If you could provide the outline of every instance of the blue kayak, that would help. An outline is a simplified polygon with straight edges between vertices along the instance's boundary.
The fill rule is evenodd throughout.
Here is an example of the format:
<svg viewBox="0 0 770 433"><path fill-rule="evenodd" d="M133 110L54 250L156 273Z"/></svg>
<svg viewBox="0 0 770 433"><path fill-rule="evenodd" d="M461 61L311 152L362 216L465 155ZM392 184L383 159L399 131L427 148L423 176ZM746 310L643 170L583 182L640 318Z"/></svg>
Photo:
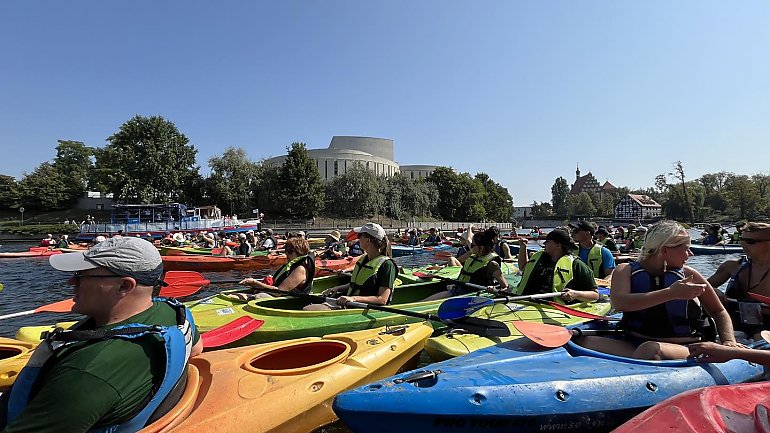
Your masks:
<svg viewBox="0 0 770 433"><path fill-rule="evenodd" d="M606 431L616 427L647 408L670 397L691 389L719 384L731 384L761 379L763 371L761 366L738 360L717 364L698 364L685 360L663 361L646 361L609 355L580 347L572 342L555 349L543 348L526 339L518 339L396 376L340 394L335 400L333 408L339 418L355 432L374 432L495 431L538 432L548 431L569 432ZM766 342L756 343L755 348L769 348Z"/></svg>
<svg viewBox="0 0 770 433"><path fill-rule="evenodd" d="M702 245L692 244L690 249L694 255L707 255L726 254L743 253L743 249L741 245L734 244L720 245Z"/></svg>
<svg viewBox="0 0 770 433"><path fill-rule="evenodd" d="M437 245L428 247L424 247L420 245L416 246L413 246L397 244L391 246L392 252L392 256L395 257L418 254L426 254L433 253L437 251L448 250L454 247L450 246L451 245L441 244Z"/></svg>

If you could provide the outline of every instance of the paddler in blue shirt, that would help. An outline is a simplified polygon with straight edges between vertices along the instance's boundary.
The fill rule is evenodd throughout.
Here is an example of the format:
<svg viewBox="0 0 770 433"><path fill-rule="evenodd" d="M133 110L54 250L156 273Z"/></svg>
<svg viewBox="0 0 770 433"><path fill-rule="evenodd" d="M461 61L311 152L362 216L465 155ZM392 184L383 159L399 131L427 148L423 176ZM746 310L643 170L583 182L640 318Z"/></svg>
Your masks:
<svg viewBox="0 0 770 433"><path fill-rule="evenodd" d="M609 278L615 268L615 261L611 251L607 248L595 242L593 238L596 229L593 223L584 220L568 225L572 230L572 238L579 245L578 258L588 265L592 272L595 278Z"/></svg>

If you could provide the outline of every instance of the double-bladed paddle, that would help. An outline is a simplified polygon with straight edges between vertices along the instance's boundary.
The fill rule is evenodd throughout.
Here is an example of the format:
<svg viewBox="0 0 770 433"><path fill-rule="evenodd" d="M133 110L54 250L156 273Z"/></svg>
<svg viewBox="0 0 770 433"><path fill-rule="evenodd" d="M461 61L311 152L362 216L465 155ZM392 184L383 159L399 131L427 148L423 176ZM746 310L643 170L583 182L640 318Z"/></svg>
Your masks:
<svg viewBox="0 0 770 433"><path fill-rule="evenodd" d="M488 287L480 285L461 281L460 280L435 274L428 273L422 272L413 272L412 276L413 275L419 278L426 279L437 279L464 285L471 288L481 291L486 291Z"/></svg>
<svg viewBox="0 0 770 433"><path fill-rule="evenodd" d="M216 348L236 341L250 334L260 328L264 323L264 321L247 316L243 316L228 323L205 333L201 334L204 349Z"/></svg>
<svg viewBox="0 0 770 433"><path fill-rule="evenodd" d="M467 317L455 320L451 319L445 319L433 314L423 313L383 306L350 301L346 305L354 308L369 309L403 315L433 321L441 322L450 327L463 329L471 333L483 336L494 337L502 337L510 335L510 330L504 323L493 320L471 317ZM332 298L296 292L287 292L279 290L267 289L260 289L260 291L286 296L291 296L317 303L336 303L336 298Z"/></svg>
<svg viewBox="0 0 770 433"><path fill-rule="evenodd" d="M33 310L29 310L15 313L8 314L0 316L0 320L5 319L29 315L37 313L45 312L66 313L70 312L74 304L74 300L68 299L44 305Z"/></svg>
<svg viewBox="0 0 770 433"><path fill-rule="evenodd" d="M616 330L588 330L577 328L566 328L558 326L536 322L522 321L512 321L511 324L524 336L539 345L550 348L560 347L570 341L573 336L594 335L621 332Z"/></svg>

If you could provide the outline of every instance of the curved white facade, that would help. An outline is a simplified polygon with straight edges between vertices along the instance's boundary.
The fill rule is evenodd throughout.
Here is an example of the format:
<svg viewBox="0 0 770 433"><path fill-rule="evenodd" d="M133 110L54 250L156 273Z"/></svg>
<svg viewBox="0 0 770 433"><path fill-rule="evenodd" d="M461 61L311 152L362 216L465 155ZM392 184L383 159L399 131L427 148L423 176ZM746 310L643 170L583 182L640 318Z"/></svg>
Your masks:
<svg viewBox="0 0 770 433"><path fill-rule="evenodd" d="M368 137L334 136L327 149L307 149L309 157L314 160L322 179L327 180L346 173L356 162L380 175L391 176L400 171L399 166L393 159L394 151L393 140ZM268 159L264 162L280 165L284 163L286 155Z"/></svg>
<svg viewBox="0 0 770 433"><path fill-rule="evenodd" d="M400 165L400 171L403 176L413 179L423 178L428 176L439 166L433 165Z"/></svg>

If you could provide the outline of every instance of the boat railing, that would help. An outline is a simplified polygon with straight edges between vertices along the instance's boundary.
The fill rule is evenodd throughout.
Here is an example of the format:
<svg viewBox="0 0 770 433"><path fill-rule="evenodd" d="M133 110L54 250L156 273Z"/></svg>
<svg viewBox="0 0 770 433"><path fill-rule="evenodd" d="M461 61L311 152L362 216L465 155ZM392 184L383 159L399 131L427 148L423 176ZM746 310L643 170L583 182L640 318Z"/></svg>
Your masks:
<svg viewBox="0 0 770 433"><path fill-rule="evenodd" d="M154 222L115 224L106 223L84 224L81 226L80 233L90 233L94 234L101 233L115 233L122 229L124 233L136 233L166 231L195 230L218 229L227 226L238 226L240 222L231 220L227 221L220 219L204 219L195 221L176 221Z"/></svg>

